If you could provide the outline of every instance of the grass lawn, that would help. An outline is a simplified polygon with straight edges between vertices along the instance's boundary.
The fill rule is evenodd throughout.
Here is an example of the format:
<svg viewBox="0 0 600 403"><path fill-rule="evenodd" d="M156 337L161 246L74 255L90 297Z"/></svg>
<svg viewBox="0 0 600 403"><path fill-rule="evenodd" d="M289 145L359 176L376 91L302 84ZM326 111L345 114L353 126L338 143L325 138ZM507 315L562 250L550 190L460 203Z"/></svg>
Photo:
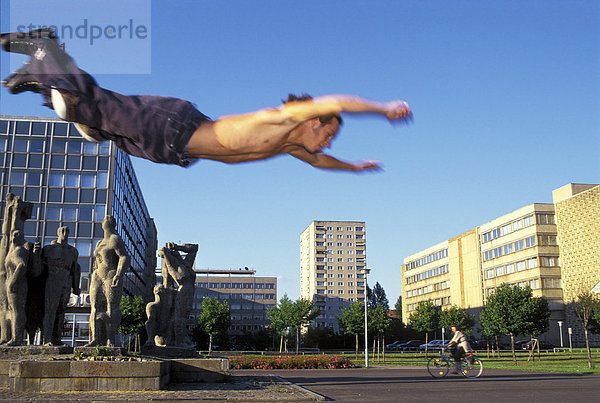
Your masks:
<svg viewBox="0 0 600 403"><path fill-rule="evenodd" d="M585 349L573 349L573 353L567 352L541 352L540 359L536 353L535 359L528 361L529 351L516 351L517 365L514 365L510 351L501 351L500 357L496 356L488 356L485 350L476 352L476 354L483 362L484 368L493 369L500 369L557 372L577 373L586 374L600 374L600 353L598 348L592 348L592 357L593 369L588 369L587 354ZM372 353L369 362L373 365L395 365L418 366L425 366L428 360L424 353L397 353L386 353L385 364L382 359L373 358ZM355 365L360 366L364 366L364 355L359 355L357 360L353 354L348 356ZM437 354L430 353L429 358Z"/></svg>

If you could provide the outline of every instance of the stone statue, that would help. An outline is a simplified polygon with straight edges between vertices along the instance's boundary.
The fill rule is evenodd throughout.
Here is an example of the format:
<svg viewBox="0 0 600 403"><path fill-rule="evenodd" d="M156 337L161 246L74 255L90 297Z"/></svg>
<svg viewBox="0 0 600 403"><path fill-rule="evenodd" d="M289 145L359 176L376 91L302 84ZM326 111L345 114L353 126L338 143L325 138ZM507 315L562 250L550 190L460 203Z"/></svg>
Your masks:
<svg viewBox="0 0 600 403"><path fill-rule="evenodd" d="M172 333L172 325L171 320L173 312L172 312L175 289L166 287L162 284L155 286L153 292L155 297L154 301L146 304L146 314L148 318L145 324L148 337L145 347L154 345L164 347L167 343L167 339Z"/></svg>
<svg viewBox="0 0 600 403"><path fill-rule="evenodd" d="M28 289L27 275L30 256L30 252L25 246L24 234L18 230L14 230L11 235L11 243L9 252L5 259L5 266L7 275L6 280L6 289L10 314L11 330L11 340L6 344L9 346L21 346L25 329L26 313L25 309Z"/></svg>
<svg viewBox="0 0 600 403"><path fill-rule="evenodd" d="M33 203L24 202L19 196L8 193L6 198L2 228L2 237L0 241L0 344L5 343L12 339L10 319L12 315L12 311L9 305L7 285L7 276L6 259L10 251L11 245L12 232L16 230L23 232L25 220L29 219L33 210Z"/></svg>
<svg viewBox="0 0 600 403"><path fill-rule="evenodd" d="M105 237L97 243L94 253L94 263L90 286L91 312L89 324L90 328L90 341L85 347L101 345L114 346L114 337L121 319L121 314L119 306L123 291L123 282L122 278L125 270L129 267L130 259L127 253L124 242L116 232L116 220L111 216L106 216L102 223Z"/></svg>
<svg viewBox="0 0 600 403"><path fill-rule="evenodd" d="M148 304L146 309L148 317L146 324L146 329L149 337L147 345L155 344L159 346L166 345L180 347L186 347L191 346L185 324L192 309L194 294L194 285L196 276L193 269L193 265L198 249L198 244L186 244L180 245L170 242L160 249L158 254L162 259L162 272L163 284L154 287L155 301ZM187 254L182 257L181 252ZM178 288L174 288L176 281Z"/></svg>
<svg viewBox="0 0 600 403"><path fill-rule="evenodd" d="M48 345L62 345L61 336L65 314L72 289L74 294L79 295L80 267L77 262L78 252L76 248L68 244L69 228L64 226L57 230L58 241L44 247L42 251L42 257L45 271L47 275L45 287L43 327L43 344Z"/></svg>

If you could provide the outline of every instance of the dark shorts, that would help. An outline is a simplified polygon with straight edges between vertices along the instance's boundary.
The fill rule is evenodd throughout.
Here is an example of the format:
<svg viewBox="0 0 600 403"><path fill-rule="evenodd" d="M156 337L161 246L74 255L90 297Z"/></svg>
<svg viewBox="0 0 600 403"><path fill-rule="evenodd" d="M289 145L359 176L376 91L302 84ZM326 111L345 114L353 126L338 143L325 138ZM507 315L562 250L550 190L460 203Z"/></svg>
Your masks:
<svg viewBox="0 0 600 403"><path fill-rule="evenodd" d="M89 74L79 69L71 57L52 45L49 41L40 40L41 46L47 48L42 58L32 57L27 69L43 86L41 93L46 99L46 105L52 107L50 89L58 89L67 101L67 120L85 125L98 130L103 138L114 141L117 147L129 154L159 163L175 164L185 167L196 160L188 155L186 147L192 135L199 126L210 119L195 108L190 102L177 98L154 96L127 96L101 88Z"/></svg>

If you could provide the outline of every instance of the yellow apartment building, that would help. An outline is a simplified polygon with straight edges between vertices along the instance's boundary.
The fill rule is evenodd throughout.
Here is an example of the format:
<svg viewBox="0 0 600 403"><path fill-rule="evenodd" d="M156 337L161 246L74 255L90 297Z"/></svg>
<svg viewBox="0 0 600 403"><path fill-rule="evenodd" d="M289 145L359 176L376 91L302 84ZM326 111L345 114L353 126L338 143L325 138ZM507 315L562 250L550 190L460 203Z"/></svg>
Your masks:
<svg viewBox="0 0 600 403"><path fill-rule="evenodd" d="M458 236L406 257L401 272L403 303L403 317L406 323L418 304L429 299L442 308L454 305L466 309L477 317L488 296L501 284L530 286L534 295L548 299L551 311L550 331L543 337L550 342L558 344L560 338L558 320L568 324L563 329L565 338L568 326L576 330L577 324L571 311L564 306L582 289L591 289L600 279L600 186L569 184L553 192L554 204L534 203L502 216Z"/></svg>

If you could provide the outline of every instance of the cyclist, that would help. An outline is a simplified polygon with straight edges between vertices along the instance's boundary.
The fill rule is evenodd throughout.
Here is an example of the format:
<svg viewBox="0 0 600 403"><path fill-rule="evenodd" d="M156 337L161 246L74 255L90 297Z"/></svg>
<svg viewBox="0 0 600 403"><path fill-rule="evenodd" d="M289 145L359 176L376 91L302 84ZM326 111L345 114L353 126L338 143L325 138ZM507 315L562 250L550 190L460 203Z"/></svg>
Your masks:
<svg viewBox="0 0 600 403"><path fill-rule="evenodd" d="M463 355L467 354L471 354L473 351L470 344L467 340L466 336L460 331L458 325L452 325L451 329L454 335L450 342L448 343L448 347L457 346L453 354L453 357L455 361L455 367L460 361ZM452 373L456 373L455 369Z"/></svg>

